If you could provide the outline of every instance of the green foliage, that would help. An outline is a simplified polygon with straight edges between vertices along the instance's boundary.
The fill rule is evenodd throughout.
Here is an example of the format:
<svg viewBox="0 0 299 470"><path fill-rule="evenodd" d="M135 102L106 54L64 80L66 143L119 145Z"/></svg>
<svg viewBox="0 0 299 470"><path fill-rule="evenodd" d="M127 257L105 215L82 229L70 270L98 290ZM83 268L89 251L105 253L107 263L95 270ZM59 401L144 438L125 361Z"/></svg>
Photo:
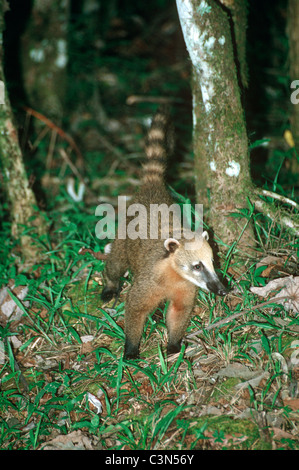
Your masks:
<svg viewBox="0 0 299 470"><path fill-rule="evenodd" d="M43 247L44 259L29 269L17 270L15 254L18 243L11 240L9 223L4 223L0 238L1 249L0 270L1 287L5 287L11 279L15 286L28 286L26 306L11 289L8 294L24 314L17 327L9 322L0 330L0 339L5 347L5 362L0 365L1 384L0 401L0 448L38 449L46 445L54 433L67 436L76 429L96 438L102 449L168 449L236 448L245 449L269 448L270 444L258 436L261 427L256 416L281 412L291 437L295 427L292 409L283 404L281 396L285 389L285 380L291 380L292 368L286 375L282 358L289 360L298 320L281 306L269 304L268 308L255 308L258 300L250 291L250 286L263 286L268 282L267 265L257 267L257 261L270 248L272 253L285 256L283 269L292 273L292 258L298 247L288 232L256 212L248 197L248 208L231 215L242 222L239 238L221 256L222 274L232 288L237 287L236 304L199 291L197 307L204 313L193 317L187 334L204 329L194 349L184 346L177 357L167 358L165 354L166 338L165 309L148 319L143 337L142 350L143 358L138 361L126 361L122 359L124 339L123 325L124 297L110 310L99 301L100 288L95 278L99 277L105 264L88 253L79 254L80 247L89 247L95 251L103 251L105 241L96 240L94 229L97 221L91 207L71 199L62 186L50 203L51 208L47 214L50 230L45 238L34 237L32 241ZM214 378L214 372L236 363L267 372L264 383L258 387L249 383L246 388L248 395L246 405L254 417L253 421L236 420L234 429L230 428L231 418L226 416L224 420L209 415L209 409L226 404L220 411L226 413L235 399L237 388L245 379L238 377ZM250 220L253 224L257 239L256 253L245 262L239 260L238 241ZM212 325L242 310L248 312L224 326L204 330L206 324ZM100 400L103 411L98 413L90 402L89 393ZM297 448L297 440L290 438L279 444L284 448ZM16 333L22 345L16 350L10 340ZM191 199L177 195L180 204L189 203ZM93 338L86 348L84 341L86 335ZM201 367L208 367L207 374L200 375ZM241 262L242 274L236 278ZM276 190L278 182L277 177L273 184ZM30 236L30 227L23 227ZM124 286L131 284L128 277Z"/></svg>
<svg viewBox="0 0 299 470"><path fill-rule="evenodd" d="M165 323L163 318L150 317L147 322L143 344L144 358L138 361L124 361L121 356L124 341L123 324L124 303L122 297L115 308L109 310L98 301L100 288L94 278L103 268L103 262L95 259L88 253L81 255L77 252L83 245L98 249L103 248L93 235L94 216L71 203L66 213L53 212L54 227L46 240L40 240L45 252L44 262L34 266L31 272L17 272L7 246L2 242L2 250L7 250L6 259L2 258L2 284L6 286L8 279L13 279L17 286L28 286L28 304L24 305L11 290L9 294L24 314L17 330L9 324L1 328L0 335L5 347L5 361L1 366L0 423L0 447L7 449L38 449L47 444L54 432L67 436L70 432L77 430L96 437L101 448L133 449L268 448L269 443L258 437L259 425L237 419L232 429L230 417L219 419L207 415L199 419L191 413L223 401L228 404L235 399L236 388L244 379L237 376L220 381L213 391L208 376L198 381L196 364L214 357L209 375L217 363L220 368L230 364L242 363L267 372L266 380L261 389L248 385L249 408L258 412L272 413L280 409L288 422L292 424L292 411L281 404L280 394L284 390L285 372L275 353L287 358L294 335L291 325L287 330L278 321L289 317L293 324L299 323L281 307L276 308L275 315L263 309L256 309L242 321L235 320L223 328L219 327L201 334L204 348L196 346L194 357L185 346L173 360L165 356ZM256 300L249 290L250 285L265 285L265 267L256 267L256 260L250 260L238 285L243 293L233 311L229 308L226 301L200 292L197 304L205 309L205 315L212 325L224 317L251 307ZM235 285L229 269L236 263L237 244L232 244L224 260L224 271L229 282ZM89 393L98 398L105 411L98 414L89 401ZM259 220L249 204L249 210L239 215L251 220L259 227ZM192 320L188 333L202 328L202 320L196 315ZM10 339L16 332L23 343L17 352L13 347ZM92 335L91 348L85 349L83 338L87 335ZM282 446L296 449L296 440L291 439ZM207 393L206 400L197 402L202 393ZM285 233L285 248L290 247L290 241ZM268 230L276 230L269 223ZM3 239L9 235L3 231Z"/></svg>

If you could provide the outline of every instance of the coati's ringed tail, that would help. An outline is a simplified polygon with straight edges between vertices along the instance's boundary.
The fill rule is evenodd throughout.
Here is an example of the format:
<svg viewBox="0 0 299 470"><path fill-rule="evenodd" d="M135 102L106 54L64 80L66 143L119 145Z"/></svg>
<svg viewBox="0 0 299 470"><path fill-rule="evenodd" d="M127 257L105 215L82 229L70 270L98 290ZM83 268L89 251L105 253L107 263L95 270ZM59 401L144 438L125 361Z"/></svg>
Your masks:
<svg viewBox="0 0 299 470"><path fill-rule="evenodd" d="M172 128L169 117L168 111L165 108L164 111L158 111L155 115L148 133L145 146L146 161L143 165L143 182L149 182L163 179L164 177L166 166L168 156L172 149L173 144L172 143L173 136L172 135Z"/></svg>

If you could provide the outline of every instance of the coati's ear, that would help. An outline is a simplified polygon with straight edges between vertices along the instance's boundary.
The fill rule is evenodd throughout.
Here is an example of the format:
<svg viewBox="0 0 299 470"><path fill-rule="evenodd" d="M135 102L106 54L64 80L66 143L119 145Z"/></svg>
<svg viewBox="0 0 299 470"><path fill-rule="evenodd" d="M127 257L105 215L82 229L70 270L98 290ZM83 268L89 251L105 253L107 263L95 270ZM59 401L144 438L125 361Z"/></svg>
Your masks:
<svg viewBox="0 0 299 470"><path fill-rule="evenodd" d="M165 240L164 245L165 249L171 253L175 252L175 251L180 245L180 244L176 239L172 238L169 238Z"/></svg>
<svg viewBox="0 0 299 470"><path fill-rule="evenodd" d="M205 230L202 234L202 236L207 242L209 240L209 236L207 232Z"/></svg>

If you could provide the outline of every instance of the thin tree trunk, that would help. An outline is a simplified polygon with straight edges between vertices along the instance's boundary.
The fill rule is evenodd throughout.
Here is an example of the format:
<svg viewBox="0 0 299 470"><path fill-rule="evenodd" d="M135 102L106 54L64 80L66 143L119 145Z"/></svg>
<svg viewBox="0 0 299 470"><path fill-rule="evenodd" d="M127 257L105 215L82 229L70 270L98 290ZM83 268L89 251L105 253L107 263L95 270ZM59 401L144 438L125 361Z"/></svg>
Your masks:
<svg viewBox="0 0 299 470"><path fill-rule="evenodd" d="M35 262L38 251L36 245L32 245L32 238L28 236L23 235L24 230L24 226L36 226L36 230L39 234L43 233L44 225L37 210L37 204L34 193L30 187L25 168L19 144L17 132L13 122L13 116L9 100L5 88L5 81L3 71L3 49L2 34L4 27L4 2L0 3L0 35L1 39L0 50L0 79L4 86L4 102L0 106L0 154L1 178L3 182L10 208L10 217L12 224L12 235L16 238L20 237L22 253L25 259L25 263L30 262Z"/></svg>
<svg viewBox="0 0 299 470"><path fill-rule="evenodd" d="M289 0L288 4L287 25L287 29L289 40L289 70L291 82L299 79L299 4L298 0ZM292 159L290 163L291 170L293 174L299 174L299 162L298 158L299 148L299 104L291 103L290 118L291 129L297 153L293 153ZM298 93L295 94L298 100ZM296 85L296 89L298 90L298 85ZM292 92L291 88L290 92Z"/></svg>
<svg viewBox="0 0 299 470"><path fill-rule="evenodd" d="M246 196L250 194L252 187L250 172L247 136L244 115L241 103L229 21L226 10L213 0L177 0L178 11L187 48L190 55L193 67L193 103L194 149L196 184L198 202L204 204L204 209L208 209L207 214L209 224L220 239L229 244L238 239L245 222L237 223L237 219L229 217L230 213L248 206ZM248 225L247 229L244 233L241 242L245 246L254 244L252 228Z"/></svg>
<svg viewBox="0 0 299 470"><path fill-rule="evenodd" d="M289 40L289 59L290 77L291 81L295 80L299 80L299 4L298 0L289 0L288 5L287 28ZM299 106L294 104L291 108L291 114L290 118L293 135L297 144L299 137Z"/></svg>

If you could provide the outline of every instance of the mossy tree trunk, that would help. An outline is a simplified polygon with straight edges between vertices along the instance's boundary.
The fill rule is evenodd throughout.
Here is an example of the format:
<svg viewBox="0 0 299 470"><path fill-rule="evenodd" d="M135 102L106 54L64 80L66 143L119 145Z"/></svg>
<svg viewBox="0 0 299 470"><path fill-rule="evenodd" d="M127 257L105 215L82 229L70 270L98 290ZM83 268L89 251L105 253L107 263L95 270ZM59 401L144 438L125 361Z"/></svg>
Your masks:
<svg viewBox="0 0 299 470"><path fill-rule="evenodd" d="M298 154L299 148L299 110L298 95L299 65L299 4L298 0L289 0L288 3L287 28L289 43L289 70L291 83L296 81L296 99L295 104L291 102L290 115L290 119L291 129ZM295 173L299 174L299 163L294 153L291 165L291 170ZM292 93L293 89L290 89L290 93Z"/></svg>
<svg viewBox="0 0 299 470"><path fill-rule="evenodd" d="M237 240L241 233L245 221L230 217L231 213L248 206L247 199L251 192L252 186L249 163L248 142L244 115L240 97L240 91L234 53L231 29L226 7L213 0L177 0L178 11L186 44L193 66L193 101L194 151L197 198L198 202L203 204L209 224L219 238L229 244ZM254 245L253 229L248 225L240 241L241 246ZM236 1L229 4L238 4L234 12L237 18L246 18L246 14L241 9L245 2ZM244 64L244 54L241 52L240 60L242 81L246 83L246 68ZM237 51L244 51L244 44L239 44ZM241 42L242 30L235 34Z"/></svg>
<svg viewBox="0 0 299 470"><path fill-rule="evenodd" d="M4 2L0 2L0 79L3 85L4 95L4 99L0 105L0 164L1 176L9 204L10 216L12 224L12 235L16 238L20 237L22 254L23 254L25 263L31 262L34 263L39 252L37 246L32 244L32 238L23 234L24 230L24 226L35 226L37 233L42 234L44 230L44 225L37 209L37 204L35 196L29 184L19 144L17 131L14 124L12 112L9 99L6 92L5 81L3 70L3 46L2 35L4 27Z"/></svg>

